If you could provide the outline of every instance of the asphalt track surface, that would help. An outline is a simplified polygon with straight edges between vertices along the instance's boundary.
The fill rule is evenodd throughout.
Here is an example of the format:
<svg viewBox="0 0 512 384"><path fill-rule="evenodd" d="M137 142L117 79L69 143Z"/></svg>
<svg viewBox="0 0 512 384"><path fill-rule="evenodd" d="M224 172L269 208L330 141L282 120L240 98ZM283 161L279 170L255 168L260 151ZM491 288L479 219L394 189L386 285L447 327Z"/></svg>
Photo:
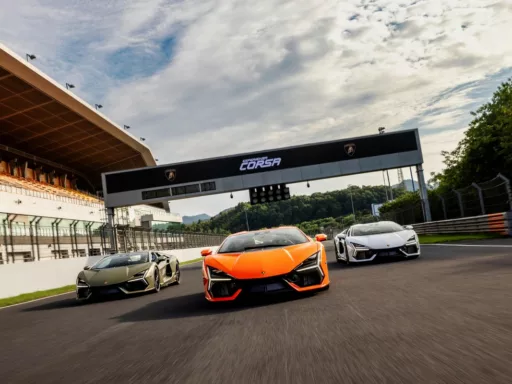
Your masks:
<svg viewBox="0 0 512 384"><path fill-rule="evenodd" d="M161 293L78 306L71 294L0 310L0 381L7 384L22 383L238 383L408 383L512 383L512 248L424 246L421 259L350 267L335 263L331 244L326 244L329 250L331 289L316 295L299 298L286 298L233 305L212 306L203 298L199 263L183 268L183 284L162 289ZM501 244L495 241L476 244Z"/></svg>

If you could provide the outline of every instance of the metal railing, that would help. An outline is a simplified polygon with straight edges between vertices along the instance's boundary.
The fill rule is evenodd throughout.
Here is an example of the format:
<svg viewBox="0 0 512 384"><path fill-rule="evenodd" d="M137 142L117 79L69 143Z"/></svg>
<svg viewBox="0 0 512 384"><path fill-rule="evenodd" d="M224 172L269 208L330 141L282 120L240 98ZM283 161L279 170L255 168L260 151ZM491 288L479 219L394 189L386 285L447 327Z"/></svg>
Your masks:
<svg viewBox="0 0 512 384"><path fill-rule="evenodd" d="M429 195L429 201L431 209L432 221L456 219L467 217L481 216L491 214L504 212L512 210L512 198L510 182L505 176L498 174L497 176L485 182L475 183L459 189L450 191L444 194L433 193ZM381 213L379 220L391 220L403 225L410 224L416 224L425 222L421 204L420 202L413 205L389 212Z"/></svg>
<svg viewBox="0 0 512 384"><path fill-rule="evenodd" d="M429 222L414 224L413 227L418 234L452 234L469 233L473 234L480 233L504 235L509 235L511 226L511 215L507 212L498 213L453 219Z"/></svg>
<svg viewBox="0 0 512 384"><path fill-rule="evenodd" d="M224 240L226 236L212 233L198 233L158 230L118 226L112 229L103 223L56 219L46 226L39 225L41 218L35 218L24 224L12 223L9 215L0 224L0 264L19 262L26 262L75 257L97 256L119 252L125 252L147 250L167 250L217 246Z"/></svg>
<svg viewBox="0 0 512 384"><path fill-rule="evenodd" d="M24 188L0 184L0 192L6 192L11 193L17 195L21 195L28 196L50 200L64 202L79 205L87 206L100 209L104 208L104 204L101 202L91 202L84 199L75 198L63 196L46 192L36 191ZM87 194L91 197L98 199L98 197Z"/></svg>

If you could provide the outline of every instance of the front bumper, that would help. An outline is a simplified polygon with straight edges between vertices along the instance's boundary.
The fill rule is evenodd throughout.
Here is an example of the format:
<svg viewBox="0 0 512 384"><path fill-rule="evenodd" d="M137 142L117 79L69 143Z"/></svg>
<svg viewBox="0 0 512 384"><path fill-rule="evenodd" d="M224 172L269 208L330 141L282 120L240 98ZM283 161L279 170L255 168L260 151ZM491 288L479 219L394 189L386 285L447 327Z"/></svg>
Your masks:
<svg viewBox="0 0 512 384"><path fill-rule="evenodd" d="M152 290L153 286L144 278L134 280L116 284L97 286L91 286L81 283L76 285L76 296L77 300L86 300L98 297L107 297L131 295L133 294L142 293Z"/></svg>
<svg viewBox="0 0 512 384"><path fill-rule="evenodd" d="M250 297L268 295L314 291L324 288L329 285L329 278L326 265L322 263L316 268L300 273L293 271L284 275L274 276L265 278L251 279L233 279L222 281L210 281L208 277L203 277L205 296L208 301L215 302L232 301L244 297Z"/></svg>
<svg viewBox="0 0 512 384"><path fill-rule="evenodd" d="M369 262L373 261L378 258L405 258L416 257L421 254L419 243L411 242L404 245L400 247L381 249L359 248L355 248L355 252L353 256L348 255L350 262L355 263L362 263Z"/></svg>

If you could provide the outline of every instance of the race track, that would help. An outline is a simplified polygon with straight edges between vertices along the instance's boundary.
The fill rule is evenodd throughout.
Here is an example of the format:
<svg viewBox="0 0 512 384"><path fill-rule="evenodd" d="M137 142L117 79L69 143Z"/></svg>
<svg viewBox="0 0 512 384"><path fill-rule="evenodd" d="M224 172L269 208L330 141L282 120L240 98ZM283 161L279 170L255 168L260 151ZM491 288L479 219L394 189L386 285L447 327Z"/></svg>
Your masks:
<svg viewBox="0 0 512 384"><path fill-rule="evenodd" d="M512 248L424 246L422 258L416 260L382 263L348 268L336 263L329 241L330 274L332 282L330 290L309 297L234 305L212 306L203 297L199 264L183 268L183 284L162 289L161 293L88 305L76 305L72 294L0 310L0 381L7 384L24 383L191 383L263 383L408 383L511 383L512 376Z"/></svg>

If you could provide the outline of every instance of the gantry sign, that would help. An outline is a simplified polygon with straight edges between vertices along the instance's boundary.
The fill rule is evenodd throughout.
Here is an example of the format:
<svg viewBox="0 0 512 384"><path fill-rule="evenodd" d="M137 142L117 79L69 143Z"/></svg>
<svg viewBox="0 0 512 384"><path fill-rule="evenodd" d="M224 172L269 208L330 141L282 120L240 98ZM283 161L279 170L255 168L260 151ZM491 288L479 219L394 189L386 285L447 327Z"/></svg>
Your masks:
<svg viewBox="0 0 512 384"><path fill-rule="evenodd" d="M280 185L411 166L416 165L426 220L430 222L430 211L422 167L423 159L418 129L414 129L347 139L227 156L102 174L103 188L106 207L111 211L116 207L163 202L187 198L246 190L263 186Z"/></svg>

